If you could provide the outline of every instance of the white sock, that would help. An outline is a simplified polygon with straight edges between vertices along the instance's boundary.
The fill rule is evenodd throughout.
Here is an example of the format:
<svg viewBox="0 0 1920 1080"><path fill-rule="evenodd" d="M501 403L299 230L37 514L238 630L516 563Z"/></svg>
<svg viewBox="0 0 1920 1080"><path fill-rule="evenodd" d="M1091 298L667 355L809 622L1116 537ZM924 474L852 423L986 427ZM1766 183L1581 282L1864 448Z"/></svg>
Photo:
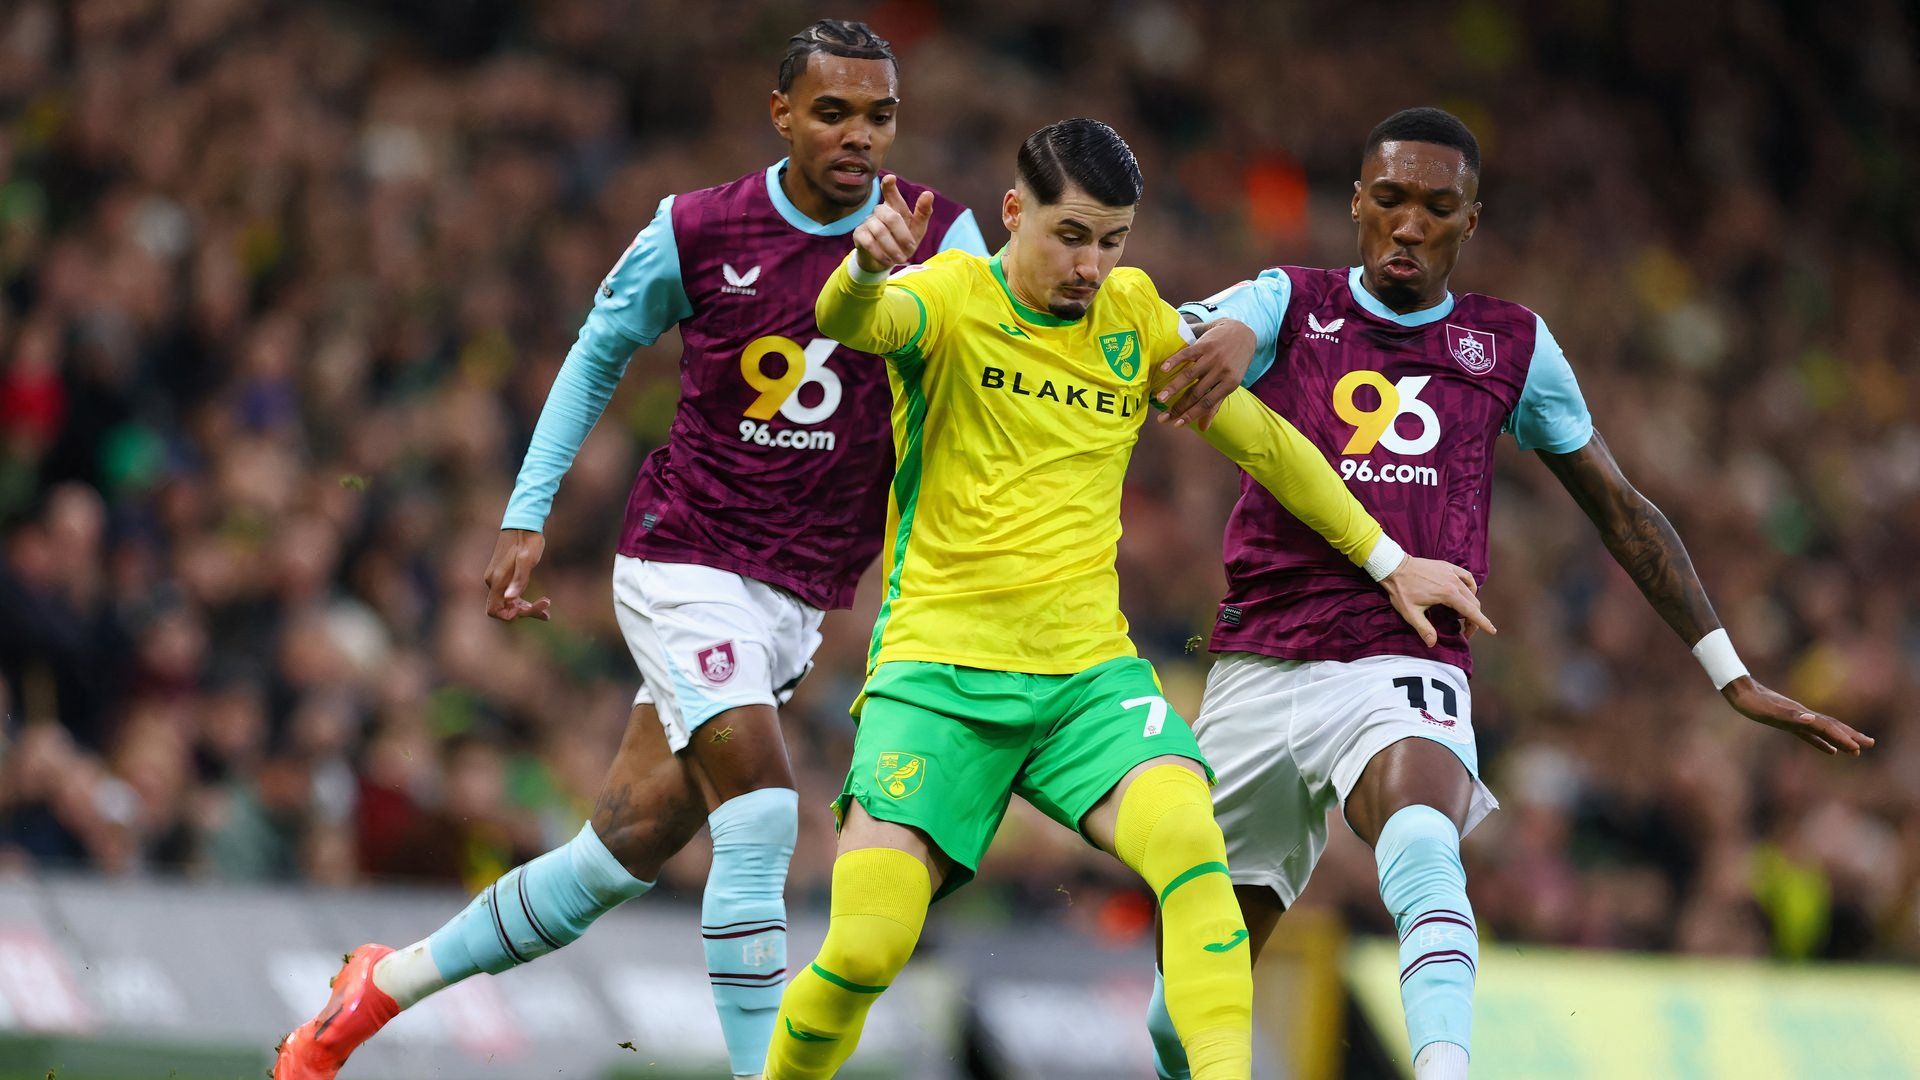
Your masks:
<svg viewBox="0 0 1920 1080"><path fill-rule="evenodd" d="M373 985L394 999L403 1011L423 998L447 986L432 957L428 940L422 940L390 954L376 963L372 975Z"/></svg>
<svg viewBox="0 0 1920 1080"><path fill-rule="evenodd" d="M1417 1054L1414 1066L1415 1080L1467 1080L1469 1056L1466 1049L1452 1042L1437 1041L1428 1044Z"/></svg>

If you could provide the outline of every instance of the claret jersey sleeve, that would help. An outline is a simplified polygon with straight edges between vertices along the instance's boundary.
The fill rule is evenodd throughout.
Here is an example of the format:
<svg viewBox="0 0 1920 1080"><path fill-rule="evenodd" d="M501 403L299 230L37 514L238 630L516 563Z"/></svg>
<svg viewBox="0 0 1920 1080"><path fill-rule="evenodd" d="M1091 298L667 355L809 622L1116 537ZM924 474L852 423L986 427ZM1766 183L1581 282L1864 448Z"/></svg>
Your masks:
<svg viewBox="0 0 1920 1080"><path fill-rule="evenodd" d="M1591 416L1571 367L1562 349L1541 318L1536 315L1536 331L1532 358L1521 395L1505 425L1522 449L1555 454L1566 454L1582 448L1591 440L1593 429Z"/></svg>
<svg viewBox="0 0 1920 1080"><path fill-rule="evenodd" d="M683 284L671 212L674 196L668 196L622 255L600 287L592 307L548 394L510 498L501 528L541 531L560 483L587 436L605 410L637 346L653 344L663 332L692 313Z"/></svg>
<svg viewBox="0 0 1920 1080"><path fill-rule="evenodd" d="M1278 343L1292 297L1292 280L1281 268L1268 268L1253 279L1237 283L1206 299L1180 305L1180 313L1194 315L1202 324L1229 317L1246 325L1255 333L1256 345L1252 361L1242 381L1242 386L1251 386L1272 367L1276 360Z"/></svg>

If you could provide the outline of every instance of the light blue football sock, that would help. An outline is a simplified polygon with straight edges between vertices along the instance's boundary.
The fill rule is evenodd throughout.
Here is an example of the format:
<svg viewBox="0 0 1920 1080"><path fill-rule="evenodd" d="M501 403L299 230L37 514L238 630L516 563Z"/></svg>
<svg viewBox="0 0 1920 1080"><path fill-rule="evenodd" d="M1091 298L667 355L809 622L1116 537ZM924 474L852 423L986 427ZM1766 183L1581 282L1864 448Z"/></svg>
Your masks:
<svg viewBox="0 0 1920 1080"><path fill-rule="evenodd" d="M1401 809L1388 820L1375 847L1380 894L1400 934L1401 991L1411 1053L1417 1057L1429 1043L1448 1042L1470 1051L1474 983L1478 958L1478 937L1459 854L1459 835L1450 818L1430 807L1419 805Z"/></svg>
<svg viewBox="0 0 1920 1080"><path fill-rule="evenodd" d="M1155 1071L1160 1080L1191 1080L1190 1065L1166 1004L1163 974L1156 965L1152 995L1150 1000L1147 1021L1148 1032L1153 1046Z"/></svg>
<svg viewBox="0 0 1920 1080"><path fill-rule="evenodd" d="M593 921L622 902L647 892L653 883L636 880L608 850L588 822L570 842L507 872L428 939L432 961L448 985L481 972L496 973L554 951L579 938Z"/></svg>
<svg viewBox="0 0 1920 1080"><path fill-rule="evenodd" d="M797 835L797 791L785 787L753 791L725 802L708 817L714 855L703 899L702 930L711 986L733 1073L737 1076L757 1075L765 1062L786 980L787 938L784 886Z"/></svg>

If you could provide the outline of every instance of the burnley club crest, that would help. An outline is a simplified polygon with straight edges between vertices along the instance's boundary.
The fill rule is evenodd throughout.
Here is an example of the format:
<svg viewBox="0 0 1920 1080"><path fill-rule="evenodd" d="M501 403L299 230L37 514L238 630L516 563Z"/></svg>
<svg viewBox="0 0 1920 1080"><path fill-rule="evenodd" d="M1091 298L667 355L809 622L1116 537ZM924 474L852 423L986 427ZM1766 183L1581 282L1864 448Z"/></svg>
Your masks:
<svg viewBox="0 0 1920 1080"><path fill-rule="evenodd" d="M731 679L737 669L736 655L731 640L714 645L696 653L696 661L703 678L710 684L716 685L722 684Z"/></svg>
<svg viewBox="0 0 1920 1080"><path fill-rule="evenodd" d="M1478 376L1487 374L1494 368L1496 360L1495 337L1489 332L1465 328L1449 323L1444 326L1449 353L1469 373Z"/></svg>

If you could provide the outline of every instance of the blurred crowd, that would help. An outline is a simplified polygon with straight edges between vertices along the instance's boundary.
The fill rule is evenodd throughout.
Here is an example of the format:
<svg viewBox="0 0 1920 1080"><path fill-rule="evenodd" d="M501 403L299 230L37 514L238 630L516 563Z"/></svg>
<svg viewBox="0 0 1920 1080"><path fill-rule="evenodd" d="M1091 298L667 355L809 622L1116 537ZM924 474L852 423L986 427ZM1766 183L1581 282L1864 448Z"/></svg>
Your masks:
<svg viewBox="0 0 1920 1080"><path fill-rule="evenodd" d="M559 494L535 586L555 601L550 625L487 620L480 577L533 421L599 280L661 197L759 169L783 153L764 111L785 37L826 11L776 2L721 20L696 0L295 3L278 0L16 0L0 13L0 866L328 885L409 878L477 885L576 830L619 737L636 678L612 615L608 578L626 488L642 455L662 439L677 396L676 338L643 350ZM1395 108L1429 102L1459 112L1483 140L1485 213L1454 284L1529 304L1553 326L1626 473L1673 518L1755 675L1881 739L1865 759L1832 761L1727 709L1540 464L1505 450L1487 608L1505 632L1476 644L1475 721L1488 778L1505 804L1465 845L1483 930L1516 941L1782 957L1920 957L1920 574L1920 341L1906 296L1920 249L1920 33L1911 4L1601 2L1558 6L1470 0L1418 15L1397 4L883 0L830 12L868 20L900 50L904 101L892 166L973 205L992 244L1017 142L1040 124L1075 114L1108 119L1140 152L1148 193L1128 254L1172 299L1205 296L1274 262L1345 265L1355 249L1345 207L1366 131ZM1236 489L1233 470L1190 436L1149 430L1128 486L1120 571L1137 641L1191 717L1208 659L1192 649L1222 589L1218 533ZM1016 809L980 881L951 902L977 918L1058 917L1137 934L1150 903L1064 831ZM807 808L792 890L801 903L824 897L836 794L875 596L871 579L856 610L831 616L818 668L784 715ZM1369 853L1341 827L1306 903L1383 929ZM667 872L680 892L697 891L705 857L699 842Z"/></svg>

